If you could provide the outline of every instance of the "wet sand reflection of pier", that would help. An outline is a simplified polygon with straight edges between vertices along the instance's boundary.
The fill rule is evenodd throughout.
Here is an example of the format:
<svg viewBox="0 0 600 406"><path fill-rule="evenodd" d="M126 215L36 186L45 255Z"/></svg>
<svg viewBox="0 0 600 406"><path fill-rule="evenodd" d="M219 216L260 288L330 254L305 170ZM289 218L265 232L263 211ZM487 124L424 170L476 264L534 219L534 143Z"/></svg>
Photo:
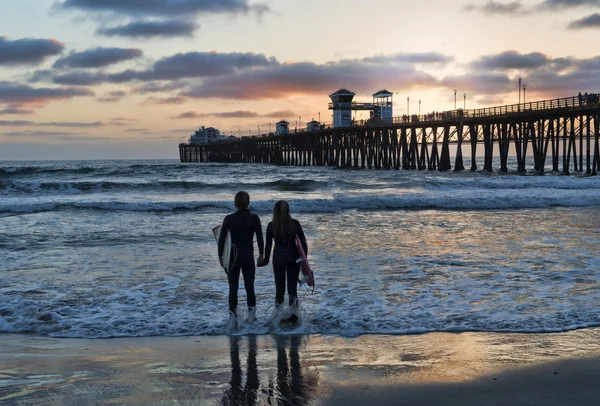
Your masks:
<svg viewBox="0 0 600 406"><path fill-rule="evenodd" d="M586 102L575 96L565 98L472 110L456 110L439 113L399 117L387 120L367 121L348 127L306 131L280 136L271 134L244 138L238 141L207 144L179 144L180 162L258 163L295 166L326 166L355 168L441 170L476 170L493 171L492 163L495 156L500 156L500 172L508 172L508 155L515 154L517 164L516 171L525 173L528 154L532 157L536 172L544 172L548 158L554 172L561 171L566 174L575 171L595 175L600 168L600 104L597 96ZM470 165L464 162L462 146L470 146ZM476 158L481 152L482 143L484 160L483 168L478 168ZM451 159L450 144L457 146L455 156Z"/></svg>

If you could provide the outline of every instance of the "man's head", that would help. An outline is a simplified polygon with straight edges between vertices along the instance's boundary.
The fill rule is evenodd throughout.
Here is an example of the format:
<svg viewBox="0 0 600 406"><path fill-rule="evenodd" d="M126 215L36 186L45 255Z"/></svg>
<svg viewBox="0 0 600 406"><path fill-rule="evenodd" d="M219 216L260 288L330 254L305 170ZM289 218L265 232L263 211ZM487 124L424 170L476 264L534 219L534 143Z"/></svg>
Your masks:
<svg viewBox="0 0 600 406"><path fill-rule="evenodd" d="M239 191L235 196L234 202L235 206L238 210L244 210L248 209L250 202L250 197L248 193L244 191Z"/></svg>

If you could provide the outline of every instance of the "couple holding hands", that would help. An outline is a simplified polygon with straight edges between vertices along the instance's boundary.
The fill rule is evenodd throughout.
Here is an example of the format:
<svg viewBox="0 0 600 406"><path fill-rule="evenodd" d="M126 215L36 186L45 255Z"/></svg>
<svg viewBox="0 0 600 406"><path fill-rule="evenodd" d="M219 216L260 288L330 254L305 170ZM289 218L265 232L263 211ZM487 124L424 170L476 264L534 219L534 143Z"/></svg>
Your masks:
<svg viewBox="0 0 600 406"><path fill-rule="evenodd" d="M287 288L291 312L290 321L295 322L300 321L300 313L297 295L297 289L300 266L296 261L300 256L295 242L296 235L300 239L304 252L308 253L305 235L299 222L291 217L289 205L286 201L280 200L274 205L272 221L268 224L266 232L266 250L264 242L260 218L249 211L250 197L248 193L241 191L236 194L234 201L236 212L225 217L218 242L218 252L221 265L223 265L223 254L228 230L231 236L231 243L238 253L231 255L228 275L230 322L237 324L237 317L239 278L241 272L244 279L248 307L247 322L252 324L256 319L256 299L254 285L255 277L254 246L253 242L255 233L260 254L255 265L260 267L268 265L274 240L273 259L273 267L275 286L275 309L270 321L276 319L282 311L287 280Z"/></svg>

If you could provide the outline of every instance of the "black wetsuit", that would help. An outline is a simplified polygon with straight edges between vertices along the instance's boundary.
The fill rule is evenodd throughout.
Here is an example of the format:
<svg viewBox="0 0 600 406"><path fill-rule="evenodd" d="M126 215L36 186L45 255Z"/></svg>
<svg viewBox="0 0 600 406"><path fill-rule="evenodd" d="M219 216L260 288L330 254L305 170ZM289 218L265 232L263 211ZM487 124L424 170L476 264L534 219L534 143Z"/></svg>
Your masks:
<svg viewBox="0 0 600 406"><path fill-rule="evenodd" d="M245 288L247 295L247 303L248 307L256 307L256 301L254 289L255 269L255 263L253 246L254 234L256 234L259 252L262 255L264 251L264 242L260 219L257 215L253 214L248 210L239 210L234 213L225 217L223 223L218 245L218 251L219 257L223 256L224 247L227 231L231 232L232 245L236 247L237 257L233 251L230 260L232 264L231 268L228 274L229 288L229 309L234 312L238 304L238 299L237 295L239 286L239 281L240 269L243 275Z"/></svg>
<svg viewBox="0 0 600 406"><path fill-rule="evenodd" d="M293 220L293 229L288 231L285 236L278 236L275 238L272 221L268 224L266 235L266 245L265 260L268 261L272 245L273 239L275 243L273 254L273 266L276 289L276 303L281 304L284 298L287 276L287 287L290 305L297 297L297 288L300 265L295 261L300 257L295 242L295 235L299 236L304 250L306 254L308 253L306 239L301 226L297 220Z"/></svg>

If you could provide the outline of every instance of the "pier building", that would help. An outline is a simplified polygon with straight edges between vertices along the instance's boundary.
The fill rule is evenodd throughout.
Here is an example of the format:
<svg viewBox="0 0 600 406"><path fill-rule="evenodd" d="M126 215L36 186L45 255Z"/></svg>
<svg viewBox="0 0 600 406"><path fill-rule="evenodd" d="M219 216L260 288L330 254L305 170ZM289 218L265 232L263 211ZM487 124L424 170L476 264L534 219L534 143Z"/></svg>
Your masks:
<svg viewBox="0 0 600 406"><path fill-rule="evenodd" d="M282 120L276 123L276 130L275 135L288 135L289 133L289 122L285 121L286 120Z"/></svg>
<svg viewBox="0 0 600 406"><path fill-rule="evenodd" d="M227 137L221 137L220 131L214 127L210 127L206 128L202 125L189 139L190 144L207 144L213 142L217 142L222 141Z"/></svg>

